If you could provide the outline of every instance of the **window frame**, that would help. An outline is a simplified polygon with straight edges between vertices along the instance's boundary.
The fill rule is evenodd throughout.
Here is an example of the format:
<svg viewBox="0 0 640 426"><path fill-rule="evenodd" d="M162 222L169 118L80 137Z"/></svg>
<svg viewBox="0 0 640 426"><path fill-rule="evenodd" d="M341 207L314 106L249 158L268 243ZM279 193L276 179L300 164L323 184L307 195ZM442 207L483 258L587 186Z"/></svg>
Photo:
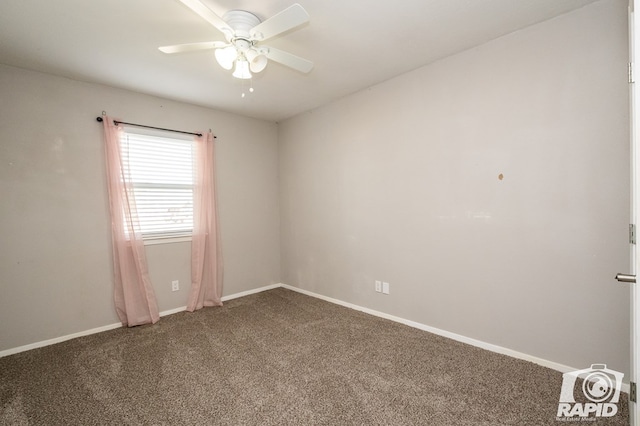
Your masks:
<svg viewBox="0 0 640 426"><path fill-rule="evenodd" d="M130 182L136 202L136 207L138 204L138 199L136 196L136 188L147 189L153 188L186 189L191 189L191 228L187 231L177 231L172 234L172 231L167 229L157 232L142 232L143 225L140 216L138 216L138 222L140 223L141 235L144 245L152 245L172 243L189 242L192 240L193 228L193 199L195 188L193 177L190 184L181 184L169 183L165 184L159 183L142 182L133 180ZM158 139L154 143L163 144L162 138L172 142L177 142L189 144L191 148L191 174L195 173L195 160L196 150L194 138L188 135L182 135L172 132L149 129L143 129L132 126L123 125L122 130L120 144L121 154L124 160L130 156L125 154L125 144L130 142L125 142L128 135L132 135L144 138Z"/></svg>

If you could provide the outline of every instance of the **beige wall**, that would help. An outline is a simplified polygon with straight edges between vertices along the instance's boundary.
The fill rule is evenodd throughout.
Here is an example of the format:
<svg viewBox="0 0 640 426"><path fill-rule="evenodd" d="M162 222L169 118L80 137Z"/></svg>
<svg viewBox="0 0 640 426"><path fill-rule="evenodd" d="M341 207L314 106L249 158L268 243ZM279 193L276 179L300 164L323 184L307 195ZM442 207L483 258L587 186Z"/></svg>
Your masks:
<svg viewBox="0 0 640 426"><path fill-rule="evenodd" d="M626 6L625 0L606 0L518 32L396 78L284 122L279 125L282 268L283 282L303 289L576 368L598 363L629 373L629 288L612 280L616 272L628 270L629 179ZM389 281L391 295L374 293L374 280Z"/></svg>
<svg viewBox="0 0 640 426"><path fill-rule="evenodd" d="M216 136L220 217L225 259L225 295L280 282L278 182L277 175L277 124L265 122L98 85L84 83L0 65L0 187L0 351L119 322L113 309L111 253L101 125L94 119L104 111L123 120L186 130L212 130ZM189 242L147 246L149 266L161 311L185 306L190 284ZM171 282L180 279L181 291L171 293Z"/></svg>

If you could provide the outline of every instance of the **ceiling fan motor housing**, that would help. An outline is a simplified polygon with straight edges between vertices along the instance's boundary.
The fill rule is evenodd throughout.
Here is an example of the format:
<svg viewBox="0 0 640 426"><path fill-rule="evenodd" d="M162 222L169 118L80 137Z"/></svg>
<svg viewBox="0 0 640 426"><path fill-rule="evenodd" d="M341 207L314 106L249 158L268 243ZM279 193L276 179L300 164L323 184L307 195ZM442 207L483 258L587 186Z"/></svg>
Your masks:
<svg viewBox="0 0 640 426"><path fill-rule="evenodd" d="M237 63L243 69L239 72L237 67L233 75L239 78L250 78L249 68L253 72L259 72L263 70L267 64L267 60L263 53L261 48L259 52L254 46L254 38L250 32L253 28L261 22L257 16L249 12L241 10L233 10L226 12L223 16L223 20L233 29L233 34L226 34L227 39L236 48L238 61L247 61L243 64Z"/></svg>
<svg viewBox="0 0 640 426"><path fill-rule="evenodd" d="M242 10L232 10L227 12L223 15L223 19L233 30L234 34L225 34L229 42L233 42L233 38L243 40L249 43L251 39L250 30L261 22L257 16L249 12Z"/></svg>

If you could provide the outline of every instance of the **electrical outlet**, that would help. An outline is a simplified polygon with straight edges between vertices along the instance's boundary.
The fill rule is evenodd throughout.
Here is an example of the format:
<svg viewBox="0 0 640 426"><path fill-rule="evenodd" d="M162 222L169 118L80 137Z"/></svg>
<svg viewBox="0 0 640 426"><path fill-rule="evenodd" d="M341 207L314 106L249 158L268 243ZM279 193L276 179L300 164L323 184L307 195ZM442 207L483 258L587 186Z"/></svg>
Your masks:
<svg viewBox="0 0 640 426"><path fill-rule="evenodd" d="M382 285L382 293L385 294L389 294L389 290L390 284L387 282L383 282Z"/></svg>
<svg viewBox="0 0 640 426"><path fill-rule="evenodd" d="M172 283L172 291L178 291L179 289L179 281L177 280L173 280Z"/></svg>
<svg viewBox="0 0 640 426"><path fill-rule="evenodd" d="M382 282L378 280L376 280L375 283L375 291L379 293L382 291Z"/></svg>

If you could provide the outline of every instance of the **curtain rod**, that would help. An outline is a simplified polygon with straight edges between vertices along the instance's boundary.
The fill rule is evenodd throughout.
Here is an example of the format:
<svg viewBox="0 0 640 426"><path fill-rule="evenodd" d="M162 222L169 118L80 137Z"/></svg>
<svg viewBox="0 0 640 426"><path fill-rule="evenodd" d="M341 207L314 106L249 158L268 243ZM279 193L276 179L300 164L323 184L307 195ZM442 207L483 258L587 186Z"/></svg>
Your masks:
<svg viewBox="0 0 640 426"><path fill-rule="evenodd" d="M114 120L115 125L121 124L133 126L158 130L166 131L184 134L194 135L200 137L202 136L202 133L197 133L177 130L157 127L139 124L125 122ZM103 122L103 118L99 116L95 119L99 122ZM215 135L212 137L217 138Z"/></svg>

